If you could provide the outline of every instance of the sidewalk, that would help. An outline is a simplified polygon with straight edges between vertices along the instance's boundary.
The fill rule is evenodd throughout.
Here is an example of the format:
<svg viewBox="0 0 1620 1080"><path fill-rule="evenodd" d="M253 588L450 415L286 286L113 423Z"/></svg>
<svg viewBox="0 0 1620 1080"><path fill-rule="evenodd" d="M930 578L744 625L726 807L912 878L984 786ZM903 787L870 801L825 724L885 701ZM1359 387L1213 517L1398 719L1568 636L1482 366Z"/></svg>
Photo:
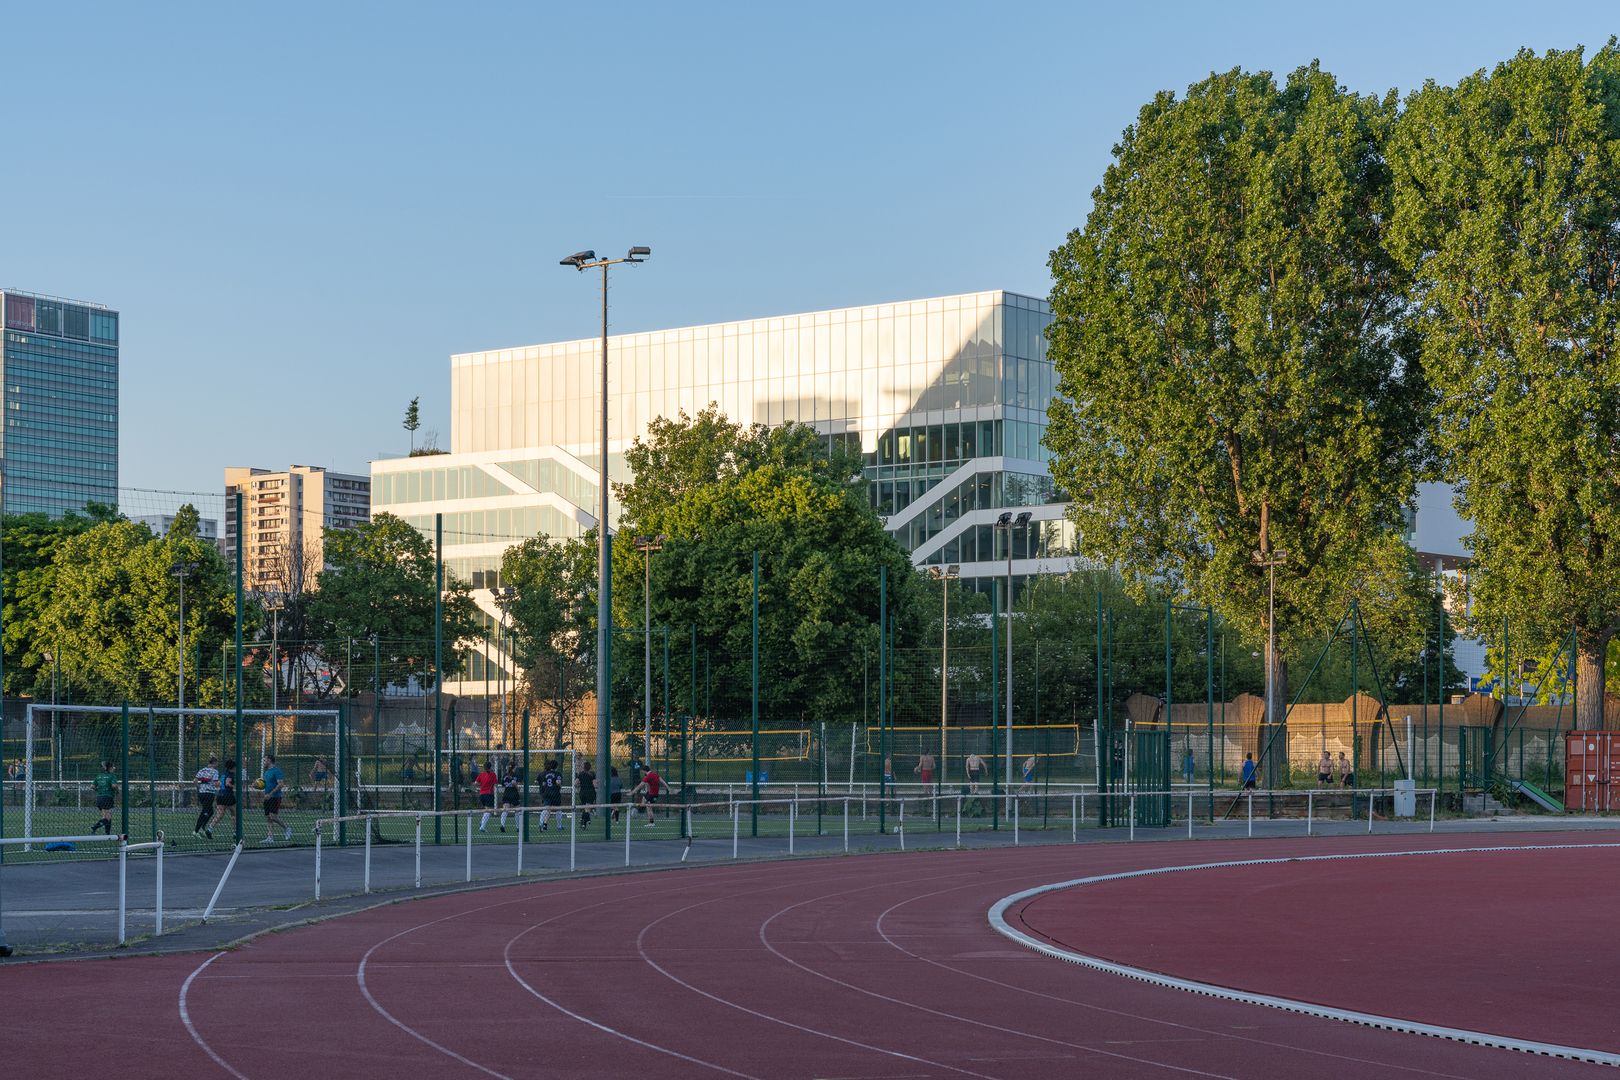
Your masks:
<svg viewBox="0 0 1620 1080"><path fill-rule="evenodd" d="M471 884L467 880L467 849L463 844L424 845L421 854L421 888L417 890L415 848L409 844L378 844L372 848L371 895L363 895L364 845L325 846L321 859L321 900L315 900L315 854L312 848L244 849L209 924L199 921L229 859L223 854L171 856L164 863L165 935L152 939L155 859L130 856L127 893L130 949L116 949L117 859L7 865L2 868L4 936L20 959L43 956L213 949L266 930L324 918L381 903L461 889L574 876L723 863L733 860L732 838L641 839L632 828L628 868L623 840L581 839L574 847L575 870L569 871L569 843L555 833L525 846L522 878L517 877L516 843L473 845ZM1435 835L1551 831L1620 832L1620 820L1549 816L1438 821ZM851 832L849 853L949 848L957 844L953 826L912 819L907 833ZM1066 820L1056 829L1019 828L1015 841L1023 846L1129 842L1129 829L1083 827L1073 831ZM794 857L831 856L845 851L840 820L829 819L823 835L798 835L793 842ZM737 858L750 860L790 858L787 836L750 837L745 823L737 842ZM963 849L1007 848L1015 844L1014 830L1004 821L1002 829L962 832ZM1193 824L1194 839L1242 839L1250 834L1247 820ZM1254 820L1254 838L1304 837L1304 820ZM1365 819L1315 821L1314 836L1367 836ZM1184 820L1164 829L1135 829L1136 843L1187 840ZM1400 822L1378 819L1372 835L1428 833L1428 821Z"/></svg>

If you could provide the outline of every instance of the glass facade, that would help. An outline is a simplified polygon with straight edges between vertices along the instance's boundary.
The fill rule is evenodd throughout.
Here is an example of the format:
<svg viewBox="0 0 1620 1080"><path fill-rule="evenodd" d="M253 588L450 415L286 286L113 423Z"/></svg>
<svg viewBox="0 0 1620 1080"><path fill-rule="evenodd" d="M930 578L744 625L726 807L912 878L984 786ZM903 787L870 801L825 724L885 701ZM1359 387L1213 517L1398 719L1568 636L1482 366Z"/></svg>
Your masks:
<svg viewBox="0 0 1620 1080"><path fill-rule="evenodd" d="M58 516L94 502L117 505L118 475L119 313L89 304L5 290L0 293L0 318L4 335L0 342L0 363L5 421L0 437L0 454L4 461L4 495L0 507L6 513L43 512Z"/></svg>
<svg viewBox="0 0 1620 1080"><path fill-rule="evenodd" d="M1042 300L999 291L609 337L610 472L621 479L623 449L656 418L695 413L714 403L732 420L773 425L796 421L861 449L871 503L919 563L960 562L964 578L1005 573L1005 533L998 544L992 524L1003 508L1027 508L1037 520L1013 540L1015 559L1065 559L1073 546L1042 442L1055 376L1045 350L1049 310ZM452 569L479 587L493 587L503 548L535 534L576 535L594 525L600 405L600 338L452 356L452 454L373 462L373 505L432 533L434 512L443 513L447 559Z"/></svg>

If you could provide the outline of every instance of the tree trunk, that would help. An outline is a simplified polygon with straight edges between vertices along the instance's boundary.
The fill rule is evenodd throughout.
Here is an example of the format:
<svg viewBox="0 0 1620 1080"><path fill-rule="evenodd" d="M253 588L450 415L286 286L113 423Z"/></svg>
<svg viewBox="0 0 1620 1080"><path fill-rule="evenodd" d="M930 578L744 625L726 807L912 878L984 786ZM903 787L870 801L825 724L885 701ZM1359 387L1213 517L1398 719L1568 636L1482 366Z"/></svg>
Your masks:
<svg viewBox="0 0 1620 1080"><path fill-rule="evenodd" d="M1266 657L1273 674L1270 707L1273 711L1264 730L1262 745L1266 750L1263 766L1263 781L1268 788L1275 789L1287 786L1289 781L1289 748L1287 726L1285 718L1289 699L1287 663L1280 654ZM1275 728L1269 725L1274 720Z"/></svg>
<svg viewBox="0 0 1620 1080"><path fill-rule="evenodd" d="M1605 725L1605 662L1610 634L1589 636L1579 635L1577 654L1576 677L1576 724L1580 730L1602 730Z"/></svg>

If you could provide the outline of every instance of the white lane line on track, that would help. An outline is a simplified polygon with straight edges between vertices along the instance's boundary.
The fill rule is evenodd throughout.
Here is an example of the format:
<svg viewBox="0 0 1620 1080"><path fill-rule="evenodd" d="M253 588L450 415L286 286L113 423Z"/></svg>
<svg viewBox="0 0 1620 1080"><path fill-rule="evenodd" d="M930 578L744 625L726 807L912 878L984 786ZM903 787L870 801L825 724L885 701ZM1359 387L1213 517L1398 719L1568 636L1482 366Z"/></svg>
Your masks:
<svg viewBox="0 0 1620 1080"><path fill-rule="evenodd" d="M1033 887L1000 899L989 909L989 922L997 932L1040 953L1097 970L1169 988L1237 1002L1262 1006L1353 1024L1526 1053L1620 1068L1620 1054L1522 1039L1351 1010L1322 1006L1299 1000L1249 992L1171 976L1058 947L1012 926L1005 917L1008 908L1043 894L1105 882L1170 873L1210 869L1389 857L1616 848L1615 843L1581 843L1577 844L1523 845L1428 849L1249 859L1162 867L1100 875Z"/></svg>
<svg viewBox="0 0 1620 1080"><path fill-rule="evenodd" d="M188 1008L188 996L191 985L201 972L225 954L222 950L214 954L192 971L183 982L178 998L178 1012L183 1025L196 1043L218 1065L226 1072L239 1080L248 1080L245 1076L231 1065L203 1039L191 1019Z"/></svg>
<svg viewBox="0 0 1620 1080"><path fill-rule="evenodd" d="M987 976L924 956L899 944L884 930L884 922L892 912L917 901L929 899L947 892L976 887L983 882L974 882L966 885L912 897L899 902L879 914L874 927L886 943L902 954L946 971L1038 998L1126 1019L1141 1021L1208 1036L1272 1048L1278 1048L1343 1062L1454 1080L1474 1080L1471 1076L1433 1070L1428 1068L1378 1060L1258 1037L1233 1034L1233 1030L1258 1030L1257 1025L1225 1030L1210 1028L1114 1008L1032 989ZM1039 961L1039 954L1027 954L1032 959Z"/></svg>
<svg viewBox="0 0 1620 1080"><path fill-rule="evenodd" d="M841 1036L830 1032L813 1028L755 1010L732 1000L711 993L681 979L654 961L648 953L645 944L646 935L654 927L668 919L705 905L723 900L735 899L739 895L755 895L788 887L791 883L780 883L772 887L753 891L746 894L733 894L696 903L667 913L644 925L637 935L636 942L638 952L645 963L681 987L708 999L755 1017L815 1036L918 1064L988 1080L996 1079L985 1074ZM927 880L934 878L952 876L948 874L934 874L911 880Z"/></svg>
<svg viewBox="0 0 1620 1080"><path fill-rule="evenodd" d="M1057 1046L1062 1046L1107 1058L1135 1063L1178 1073L1211 1078L1215 1080L1240 1080L1227 1074L1171 1064L1025 1031L937 1009L861 987L812 968L784 954L770 942L768 929L777 918L795 909L836 897L842 897L895 884L891 881L882 881L862 888L830 893L800 901L779 910L761 923L757 936L765 948L775 956L794 967L839 986L876 999L913 1009L942 1018ZM1015 1058L1047 1058L1050 1054L1026 1053L969 1058L978 1061L1011 1060Z"/></svg>

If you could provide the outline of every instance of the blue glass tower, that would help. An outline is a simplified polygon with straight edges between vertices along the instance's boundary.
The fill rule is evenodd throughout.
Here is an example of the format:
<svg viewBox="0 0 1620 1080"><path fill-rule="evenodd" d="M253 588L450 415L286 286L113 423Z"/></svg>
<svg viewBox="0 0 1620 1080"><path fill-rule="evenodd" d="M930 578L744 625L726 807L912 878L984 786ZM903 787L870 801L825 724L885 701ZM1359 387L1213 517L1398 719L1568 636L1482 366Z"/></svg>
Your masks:
<svg viewBox="0 0 1620 1080"><path fill-rule="evenodd" d="M0 289L0 376L4 421L0 434L0 454L4 467L0 513L44 512L54 516L83 509L88 503L117 504L119 412L119 313L99 305Z"/></svg>

